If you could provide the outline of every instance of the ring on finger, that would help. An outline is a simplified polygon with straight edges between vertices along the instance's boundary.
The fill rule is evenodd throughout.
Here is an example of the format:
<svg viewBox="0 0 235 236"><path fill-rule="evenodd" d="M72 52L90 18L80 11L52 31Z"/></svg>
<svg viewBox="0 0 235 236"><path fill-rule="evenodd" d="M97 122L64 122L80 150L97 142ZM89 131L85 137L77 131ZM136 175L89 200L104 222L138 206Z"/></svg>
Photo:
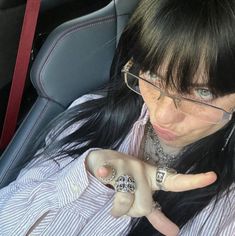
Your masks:
<svg viewBox="0 0 235 236"><path fill-rule="evenodd" d="M135 194L136 187L136 183L133 177L128 175L122 175L118 177L115 182L115 186L114 187L116 192L128 192L133 194L134 192Z"/></svg>
<svg viewBox="0 0 235 236"><path fill-rule="evenodd" d="M109 168L113 171L112 172L110 177L98 177L105 183L109 183L114 180L114 179L116 176L117 171L116 170L112 165L106 162L101 166L104 167Z"/></svg>
<svg viewBox="0 0 235 236"><path fill-rule="evenodd" d="M165 167L159 167L158 169L157 167L156 176L156 183L158 187L160 190L164 190L164 186L163 185L168 175L175 174L177 174L177 171L171 168Z"/></svg>

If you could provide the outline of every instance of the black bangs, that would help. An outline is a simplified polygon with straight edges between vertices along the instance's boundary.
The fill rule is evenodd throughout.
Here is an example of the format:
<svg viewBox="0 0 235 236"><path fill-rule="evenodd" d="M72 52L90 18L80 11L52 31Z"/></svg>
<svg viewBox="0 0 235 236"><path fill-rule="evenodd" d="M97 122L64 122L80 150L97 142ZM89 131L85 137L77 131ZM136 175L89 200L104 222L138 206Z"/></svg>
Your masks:
<svg viewBox="0 0 235 236"><path fill-rule="evenodd" d="M218 0L145 0L141 1L130 22L125 33L126 34L129 58L133 58L135 63L139 64L143 71L149 70L154 73L159 73L164 76L167 85L173 86L179 92L189 92L194 83L205 84L216 96L221 96L235 92L235 11L234 9L235 1L229 0L222 1Z"/></svg>

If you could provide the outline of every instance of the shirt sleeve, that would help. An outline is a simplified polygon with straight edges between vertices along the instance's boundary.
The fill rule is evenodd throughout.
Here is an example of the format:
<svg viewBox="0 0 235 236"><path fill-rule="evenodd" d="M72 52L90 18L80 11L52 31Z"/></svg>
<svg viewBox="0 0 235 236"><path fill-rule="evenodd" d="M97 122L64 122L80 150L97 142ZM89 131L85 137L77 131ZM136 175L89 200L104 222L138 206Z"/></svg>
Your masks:
<svg viewBox="0 0 235 236"><path fill-rule="evenodd" d="M90 152L96 149L89 149L77 159L68 164L62 169L58 169L58 165L51 160L39 164L29 169L22 174L13 182L4 188L0 190L0 235L10 236L11 235L26 235L31 226L44 214L52 209L58 209L79 198L81 194L85 191L89 184L88 174L86 170L84 161Z"/></svg>
<svg viewBox="0 0 235 236"><path fill-rule="evenodd" d="M51 209L61 207L80 196L87 187L89 183L85 166L85 159L91 150L96 150L95 149L89 149L75 160L69 157L62 159L59 164L52 159L43 160L43 152L38 159L34 159L23 169L21 171L16 180L0 190L0 235L25 235L30 226L41 216ZM97 97L96 95L86 95L73 102L69 108L78 104ZM75 129L79 127L80 123L78 123L63 132L62 136L66 136ZM14 232L14 229L21 229L22 233ZM50 136L49 134L46 141L49 142Z"/></svg>

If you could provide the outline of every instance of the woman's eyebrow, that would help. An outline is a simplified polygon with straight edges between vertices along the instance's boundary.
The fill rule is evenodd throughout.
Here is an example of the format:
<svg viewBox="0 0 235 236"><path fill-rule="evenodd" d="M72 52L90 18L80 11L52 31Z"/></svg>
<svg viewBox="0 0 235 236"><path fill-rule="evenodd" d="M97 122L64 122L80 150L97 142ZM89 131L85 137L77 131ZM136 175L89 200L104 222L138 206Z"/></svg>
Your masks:
<svg viewBox="0 0 235 236"><path fill-rule="evenodd" d="M207 88L208 90L208 84L206 83L200 83L194 82L196 83L192 83L191 82L190 87L195 88ZM165 78L163 75L158 72L154 73L152 73L161 79L164 80Z"/></svg>

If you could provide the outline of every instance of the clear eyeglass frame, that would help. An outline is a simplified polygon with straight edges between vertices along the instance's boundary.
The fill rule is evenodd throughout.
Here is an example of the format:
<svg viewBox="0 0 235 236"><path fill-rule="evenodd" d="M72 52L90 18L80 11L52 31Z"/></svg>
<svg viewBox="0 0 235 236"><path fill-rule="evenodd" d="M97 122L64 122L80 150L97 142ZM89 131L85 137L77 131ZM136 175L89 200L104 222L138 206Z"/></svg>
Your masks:
<svg viewBox="0 0 235 236"><path fill-rule="evenodd" d="M198 118L203 121L209 123L216 124L227 121L231 120L233 113L235 109L231 109L230 113L222 108L215 106L211 104L205 103L181 96L171 95L169 94L161 88L157 86L149 81L130 72L131 67L135 64L134 63L132 59L126 63L121 71L124 75L124 79L126 84L129 89L138 94L142 97L141 93L131 87L128 82L128 75L129 75L137 79L145 82L153 86L160 94L158 100L163 96L164 96L168 97L172 99L177 110L178 110L188 115L193 115L190 113L188 113L180 109L180 105L181 101L185 101L202 106L208 109L214 109L221 114L221 118L220 119L219 117L217 121L211 121L203 119L197 116L197 118Z"/></svg>

